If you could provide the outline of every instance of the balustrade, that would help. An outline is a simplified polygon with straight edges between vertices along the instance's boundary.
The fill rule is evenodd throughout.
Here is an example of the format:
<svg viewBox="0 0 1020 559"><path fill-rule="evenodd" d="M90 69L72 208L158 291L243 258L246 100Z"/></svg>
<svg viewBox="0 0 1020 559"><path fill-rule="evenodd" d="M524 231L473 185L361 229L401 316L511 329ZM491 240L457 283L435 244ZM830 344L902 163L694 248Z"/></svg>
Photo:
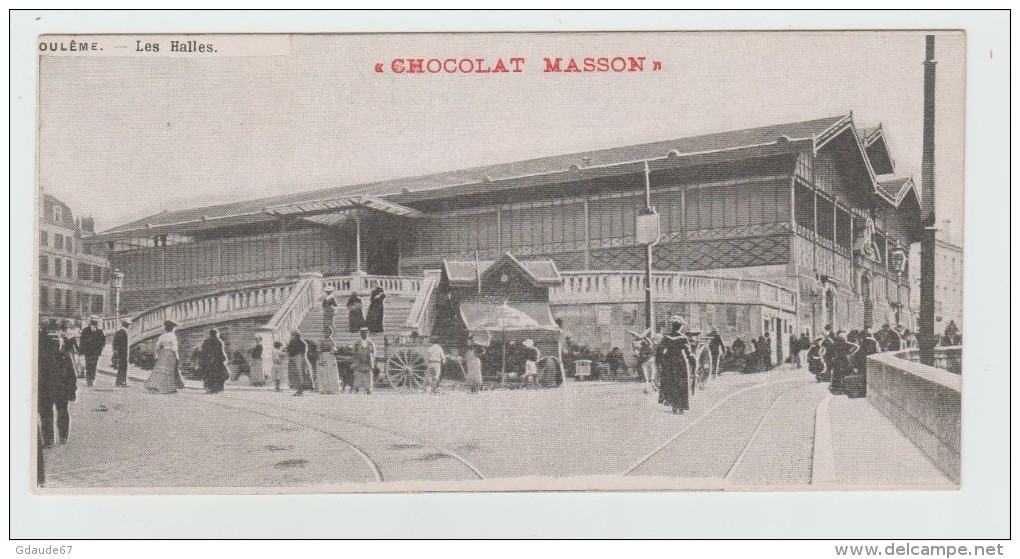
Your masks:
<svg viewBox="0 0 1020 559"><path fill-rule="evenodd" d="M668 272L654 272L651 279L652 295L657 301L679 302L763 304L792 311L795 303L794 293L790 290L764 281ZM580 271L576 272L563 272L563 284L551 290L550 297L553 304L612 302L644 302L645 276L643 272L618 271Z"/></svg>
<svg viewBox="0 0 1020 559"><path fill-rule="evenodd" d="M172 320L184 327L195 324L224 321L272 313L294 288L292 283L278 283L247 287L234 290L210 293L153 307L134 316L129 331L132 341L140 341L161 332L165 321ZM105 319L104 324L109 320L116 329L116 319Z"/></svg>
<svg viewBox="0 0 1020 559"><path fill-rule="evenodd" d="M339 293L346 293L357 292L359 296L366 296L376 287L381 287L389 294L396 294L410 296L416 295L421 288L422 279L393 276L382 276L359 274L348 276L332 277L323 279L323 287L331 287Z"/></svg>
<svg viewBox="0 0 1020 559"><path fill-rule="evenodd" d="M160 333L166 320L172 320L185 327L266 315L274 316L264 329L271 328L276 336L298 328L310 308L319 302L324 287L329 285L341 293L355 291L364 296L377 286L382 287L389 294L414 297L422 288L423 279L391 276L373 276L361 274L323 279L320 273L308 273L296 282L277 282L229 290L218 291L160 305L141 312L131 317L133 321L129 329L129 336L133 342L144 340ZM108 317L102 320L103 330L114 331L119 327L116 318Z"/></svg>
<svg viewBox="0 0 1020 559"><path fill-rule="evenodd" d="M319 298L321 275L317 274L306 274L289 292L287 297L273 316L261 330L269 334L270 339L263 342L285 341L291 332L298 329L308 311L318 302Z"/></svg>

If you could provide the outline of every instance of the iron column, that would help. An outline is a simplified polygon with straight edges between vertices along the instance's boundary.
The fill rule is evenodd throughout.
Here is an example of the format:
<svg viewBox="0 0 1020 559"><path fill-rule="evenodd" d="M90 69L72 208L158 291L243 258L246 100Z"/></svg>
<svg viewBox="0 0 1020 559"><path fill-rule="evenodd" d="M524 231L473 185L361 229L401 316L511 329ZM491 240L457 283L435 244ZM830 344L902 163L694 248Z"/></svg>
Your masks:
<svg viewBox="0 0 1020 559"><path fill-rule="evenodd" d="M924 99L922 165L922 222L920 264L920 307L918 341L920 361L927 365L933 365L935 340L934 324L935 302L935 250L936 238L935 219L936 207L935 202L934 163L935 143L934 139L935 107L936 63L934 59L935 39L934 35L926 35L926 52L924 64Z"/></svg>

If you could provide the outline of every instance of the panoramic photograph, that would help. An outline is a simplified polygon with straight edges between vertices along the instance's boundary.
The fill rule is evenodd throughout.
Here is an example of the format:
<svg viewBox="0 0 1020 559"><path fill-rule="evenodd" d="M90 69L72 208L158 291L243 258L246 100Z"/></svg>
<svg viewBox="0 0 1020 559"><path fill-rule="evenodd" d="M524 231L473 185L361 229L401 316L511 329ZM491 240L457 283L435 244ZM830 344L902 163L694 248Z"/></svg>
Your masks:
<svg viewBox="0 0 1020 559"><path fill-rule="evenodd" d="M37 355L33 465L38 494L324 493L440 491L656 490L782 491L958 490L961 465L965 35L954 31L730 32L147 35L45 35L38 37L37 256Z"/></svg>

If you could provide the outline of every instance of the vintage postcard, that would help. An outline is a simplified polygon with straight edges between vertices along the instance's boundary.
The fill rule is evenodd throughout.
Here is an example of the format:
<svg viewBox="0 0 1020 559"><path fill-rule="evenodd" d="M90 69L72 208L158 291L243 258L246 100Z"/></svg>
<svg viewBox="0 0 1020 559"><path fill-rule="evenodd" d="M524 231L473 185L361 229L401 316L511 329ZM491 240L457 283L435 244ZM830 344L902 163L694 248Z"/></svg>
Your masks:
<svg viewBox="0 0 1020 559"><path fill-rule="evenodd" d="M961 393L965 33L946 31L39 35L37 42L37 338L35 484L36 493L316 493L434 491L653 490L783 491L959 489L961 465Z"/></svg>

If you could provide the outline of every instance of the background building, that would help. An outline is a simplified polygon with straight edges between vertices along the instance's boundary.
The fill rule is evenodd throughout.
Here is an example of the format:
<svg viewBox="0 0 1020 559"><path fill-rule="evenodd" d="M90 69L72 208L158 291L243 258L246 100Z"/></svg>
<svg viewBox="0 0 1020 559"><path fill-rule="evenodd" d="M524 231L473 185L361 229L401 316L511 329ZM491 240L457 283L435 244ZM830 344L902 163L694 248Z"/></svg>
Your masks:
<svg viewBox="0 0 1020 559"><path fill-rule="evenodd" d="M91 253L91 245L82 241L86 236L94 234L91 218L76 219L69 206L52 196L43 194L39 211L39 310L41 319L76 319L92 315L104 315L111 311L109 291L111 278L110 266L106 258Z"/></svg>
<svg viewBox="0 0 1020 559"><path fill-rule="evenodd" d="M495 260L508 253L522 260L553 261L564 281L548 295L553 314L573 341L606 348L629 345L629 330L644 330L644 247L635 239L636 215L644 207L646 182L661 219L661 240L654 247L653 293L659 323L675 312L686 316L695 330L717 327L726 342L769 335L776 362L788 355L787 338L796 331L820 332L826 323L845 330L911 318L909 274L902 270L915 237L920 208L916 185L910 178L896 178L882 127L858 128L848 115L488 166L436 174L157 214L104 232L89 241L125 274L123 308L165 317L173 305L194 325L277 313L270 291L281 285L294 285L301 272L319 272L341 292L389 281L396 296L386 301L407 316L407 329L427 334L432 324L416 323L434 298L426 270L441 270L447 261Z"/></svg>
<svg viewBox="0 0 1020 559"><path fill-rule="evenodd" d="M962 317L963 301L963 252L961 246L943 239L937 239L935 249L935 332L939 335L943 334L946 326L950 321L954 321L958 328L962 329L963 323ZM919 304L919 275L916 271L920 267L919 252L911 255L910 267L913 272L913 288L911 292L911 306L916 308ZM916 323L912 327L916 330Z"/></svg>

